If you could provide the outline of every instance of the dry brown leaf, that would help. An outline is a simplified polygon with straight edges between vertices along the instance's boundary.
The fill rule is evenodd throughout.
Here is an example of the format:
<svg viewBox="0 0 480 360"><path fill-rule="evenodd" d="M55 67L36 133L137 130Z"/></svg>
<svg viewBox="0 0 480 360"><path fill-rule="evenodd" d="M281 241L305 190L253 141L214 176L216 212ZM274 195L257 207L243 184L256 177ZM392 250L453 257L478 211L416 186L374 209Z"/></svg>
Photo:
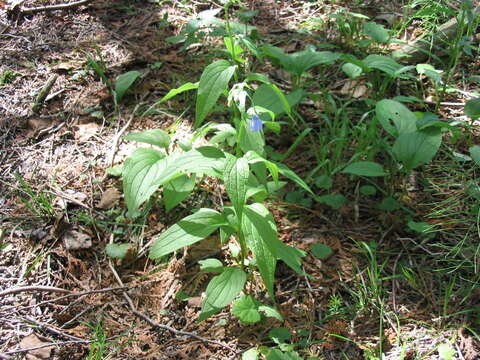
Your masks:
<svg viewBox="0 0 480 360"><path fill-rule="evenodd" d="M340 91L341 94L344 95L352 96L354 98L359 98L363 97L367 94L368 90L368 88L357 80L348 80L344 85Z"/></svg>
<svg viewBox="0 0 480 360"><path fill-rule="evenodd" d="M74 136L76 140L82 141L86 141L98 133L100 127L97 123L91 122L90 123L77 125L78 130L75 131L75 135Z"/></svg>
<svg viewBox="0 0 480 360"><path fill-rule="evenodd" d="M103 193L101 198L96 207L102 209L109 209L113 208L120 197L120 192L115 188L110 188L103 192Z"/></svg>
<svg viewBox="0 0 480 360"><path fill-rule="evenodd" d="M41 130L47 129L54 126L54 122L50 119L34 118L27 120L27 126L28 130L27 135L28 138L33 138L37 137Z"/></svg>
<svg viewBox="0 0 480 360"><path fill-rule="evenodd" d="M26 359L31 360L49 359L54 346L50 346L39 349L29 351L26 356ZM42 346L48 343L42 341L33 333L28 336L22 339L19 345L21 349L25 349L35 347Z"/></svg>
<svg viewBox="0 0 480 360"><path fill-rule="evenodd" d="M81 63L79 62L62 62L57 64L52 67L53 70L63 72L67 72L78 68L81 67Z"/></svg>
<svg viewBox="0 0 480 360"><path fill-rule="evenodd" d="M90 236L86 234L73 230L67 230L63 236L63 241L67 250L72 250L87 249L92 246L92 242Z"/></svg>

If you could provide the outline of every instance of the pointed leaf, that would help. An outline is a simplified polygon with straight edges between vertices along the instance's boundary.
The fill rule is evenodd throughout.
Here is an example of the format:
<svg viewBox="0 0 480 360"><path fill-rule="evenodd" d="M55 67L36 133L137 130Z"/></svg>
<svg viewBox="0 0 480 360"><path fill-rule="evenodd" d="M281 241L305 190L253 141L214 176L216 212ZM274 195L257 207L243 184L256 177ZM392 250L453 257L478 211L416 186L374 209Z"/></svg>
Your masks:
<svg viewBox="0 0 480 360"><path fill-rule="evenodd" d="M213 258L208 258L210 259L199 260L198 262L200 265L200 269L201 271L210 272L222 272L224 268L224 267L221 261L217 259Z"/></svg>
<svg viewBox="0 0 480 360"><path fill-rule="evenodd" d="M246 273L238 267L229 267L221 274L212 278L206 289L206 297L202 307L202 313L200 314L199 321L202 321L219 311L224 307L231 303L234 299L242 290L246 281Z"/></svg>
<svg viewBox="0 0 480 360"><path fill-rule="evenodd" d="M471 99L466 102L464 109L465 114L473 120L480 118L480 98L475 98L477 99Z"/></svg>
<svg viewBox="0 0 480 360"><path fill-rule="evenodd" d="M433 159L441 144L442 139L442 135L440 130L436 128L429 128L424 130L401 134L395 142L392 150L396 158L403 163L408 172L409 171L420 165L428 162Z"/></svg>
<svg viewBox="0 0 480 360"><path fill-rule="evenodd" d="M363 24L364 26L364 31L368 36L374 40L379 43L384 43L388 42L389 37L389 33L388 32L384 27L383 25L378 24L374 22L367 22Z"/></svg>
<svg viewBox="0 0 480 360"><path fill-rule="evenodd" d="M157 190L159 186L165 184L184 173L188 172L193 173L199 172L221 177L222 170L225 162L225 154L220 150L214 147L202 147L183 153L175 153L167 157L163 154L153 149L137 149L126 161L124 165L123 176L123 184L125 199L130 215L135 213L139 206L145 201Z"/></svg>
<svg viewBox="0 0 480 360"><path fill-rule="evenodd" d="M163 199L166 211L169 211L176 206L190 195L193 190L195 186L195 175L190 176L182 175L178 177L165 184L163 191Z"/></svg>
<svg viewBox="0 0 480 360"><path fill-rule="evenodd" d="M330 64L334 62L339 59L341 55L336 53L333 53L329 51L321 51L319 52L310 50L306 50L287 55L290 57L290 63L289 68L286 68L286 70L294 73L298 76L300 76L305 72L310 69L318 65L325 64Z"/></svg>
<svg viewBox="0 0 480 360"><path fill-rule="evenodd" d="M278 239L276 226L272 216L266 207L259 203L254 203L245 207L244 212L245 217L254 225L256 230L272 254L286 263L290 267L301 275L305 275L301 267L301 257L306 255L303 251L286 245Z"/></svg>
<svg viewBox="0 0 480 360"><path fill-rule="evenodd" d="M227 224L225 217L213 209L203 208L191 215L184 218L169 228L156 239L151 247L149 257L152 259L157 259L174 251L183 247L191 245L205 238L214 232L221 226Z"/></svg>
<svg viewBox="0 0 480 360"><path fill-rule="evenodd" d="M262 305L258 307L258 309L259 311L264 313L265 315L265 316L274 318L280 321L282 321L284 320L281 314L274 308L269 306L263 305Z"/></svg>
<svg viewBox="0 0 480 360"><path fill-rule="evenodd" d="M224 172L224 180L227 193L234 207L238 217L240 220L244 204L246 201L247 185L249 174L249 168L248 161L244 158L236 158L232 156L227 159Z"/></svg>
<svg viewBox="0 0 480 360"><path fill-rule="evenodd" d="M158 189L160 184L156 183L157 178L164 168L164 161L165 155L157 150L140 148L136 150L125 162L123 169L123 190L127 206L131 214Z"/></svg>
<svg viewBox="0 0 480 360"><path fill-rule="evenodd" d="M126 140L140 142L158 146L162 148L168 148L170 141L170 136L164 131L160 129L152 129L141 132L133 133L128 134L124 137Z"/></svg>
<svg viewBox="0 0 480 360"><path fill-rule="evenodd" d="M180 87L173 89L172 89L157 103L159 104L164 102L174 97L179 94L189 90L198 89L199 85L199 83L194 83L188 82L184 84L183 83Z"/></svg>
<svg viewBox="0 0 480 360"><path fill-rule="evenodd" d="M207 66L202 74L200 79L196 104L196 112L195 127L198 127L203 121L215 104L222 93L227 89L228 83L233 75L236 68L235 66L231 66L229 62L225 60L219 60Z"/></svg>
<svg viewBox="0 0 480 360"><path fill-rule="evenodd" d="M376 115L385 130L391 135L395 137L401 134L410 133L416 131L416 116L404 105L394 100L384 99L376 103Z"/></svg>
<svg viewBox="0 0 480 360"><path fill-rule="evenodd" d="M286 177L293 181L298 185L311 194L314 195L313 191L310 188L295 172L290 169L285 165L281 163L273 163L276 164L280 173Z"/></svg>
<svg viewBox="0 0 480 360"><path fill-rule="evenodd" d="M262 231L262 225L254 223L251 221L252 216L243 216L242 223L242 231L248 246L254 254L260 274L261 275L267 290L272 299L274 298L274 285L277 254L273 253L267 242L265 236L271 237L272 241L276 241L276 229L272 231L267 219L264 219L267 223L263 225L266 228Z"/></svg>
<svg viewBox="0 0 480 360"><path fill-rule="evenodd" d="M398 63L390 57L381 55L369 55L362 61L365 65L372 69L377 69L391 76L391 77L395 77L397 71L404 67Z"/></svg>
<svg viewBox="0 0 480 360"><path fill-rule="evenodd" d="M359 162L351 163L341 172L361 176L368 176L373 177L380 176L384 176L388 175L380 164L374 162L366 161L361 161Z"/></svg>
<svg viewBox="0 0 480 360"><path fill-rule="evenodd" d="M471 157L477 165L478 166L480 166L480 146L476 145L475 145L471 147L470 147L469 151Z"/></svg>
<svg viewBox="0 0 480 360"><path fill-rule="evenodd" d="M116 80L115 87L115 95L116 103L119 103L127 91L135 81L136 79L142 75L142 72L136 71L130 71L128 72L118 76Z"/></svg>

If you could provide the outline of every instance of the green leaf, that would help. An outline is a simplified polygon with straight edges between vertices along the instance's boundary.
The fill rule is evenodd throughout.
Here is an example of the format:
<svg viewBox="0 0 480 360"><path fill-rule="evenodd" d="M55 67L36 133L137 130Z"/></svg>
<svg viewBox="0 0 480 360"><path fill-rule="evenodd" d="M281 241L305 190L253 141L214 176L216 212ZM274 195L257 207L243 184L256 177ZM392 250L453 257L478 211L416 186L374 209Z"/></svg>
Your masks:
<svg viewBox="0 0 480 360"><path fill-rule="evenodd" d="M315 198L315 200L319 202L327 205L335 209L338 209L344 206L346 202L346 198L343 195L339 194L330 194L321 196Z"/></svg>
<svg viewBox="0 0 480 360"><path fill-rule="evenodd" d="M366 161L362 161L358 162L352 163L342 170L343 173L351 174L361 176L370 176L368 177L384 176L388 175L380 164L374 162Z"/></svg>
<svg viewBox="0 0 480 360"><path fill-rule="evenodd" d="M126 255L131 246L131 244L125 243L127 244L122 244L109 243L106 247L106 251L107 255L113 258L118 258L123 259Z"/></svg>
<svg viewBox="0 0 480 360"><path fill-rule="evenodd" d="M352 63L344 63L346 64L342 65L342 70L350 79L354 79L358 77L363 73L363 69L359 66L356 65Z"/></svg>
<svg viewBox="0 0 480 360"><path fill-rule="evenodd" d="M330 64L337 60L340 56L340 54L333 53L329 51L318 52L313 50L308 49L291 54L285 54L283 50L274 46L268 45L263 47L263 50L266 55L276 60L283 66L286 71L291 72L300 77L305 72L315 66L323 64Z"/></svg>
<svg viewBox="0 0 480 360"><path fill-rule="evenodd" d="M264 224L259 224L252 221L252 217L256 215L248 214L242 218L242 232L246 241L248 246L254 254L260 274L261 275L267 290L272 299L274 298L274 286L276 263L276 256L273 249L268 246L268 240L264 237L268 236L271 242L279 241L276 234L276 226L268 221L273 219L271 218L264 219ZM263 214L266 214L263 208L261 210Z"/></svg>
<svg viewBox="0 0 480 360"><path fill-rule="evenodd" d="M377 42L381 43L385 43L388 42L389 37L389 33L388 32L384 27L383 25L378 24L374 22L367 22L363 24L365 34Z"/></svg>
<svg viewBox="0 0 480 360"><path fill-rule="evenodd" d="M308 192L313 195L314 195L313 191L310 188L295 172L290 169L285 165L281 163L273 163L276 164L280 173L294 182Z"/></svg>
<svg viewBox="0 0 480 360"><path fill-rule="evenodd" d="M437 83L441 83L442 78L441 73L442 71L436 69L430 64L417 64L416 67L416 71L420 74L424 74L432 80Z"/></svg>
<svg viewBox="0 0 480 360"><path fill-rule="evenodd" d="M395 199L391 197L386 197L388 198L384 198L380 204L379 203L378 207L380 210L389 211L393 211L397 210L401 208L401 204Z"/></svg>
<svg viewBox="0 0 480 360"><path fill-rule="evenodd" d="M258 360L260 353L258 349L256 348L251 348L242 354L242 360Z"/></svg>
<svg viewBox="0 0 480 360"><path fill-rule="evenodd" d="M471 157L478 166L480 166L480 146L476 145L473 146L469 148L470 155Z"/></svg>
<svg viewBox="0 0 480 360"><path fill-rule="evenodd" d="M285 69L294 73L298 76L301 76L305 72L315 66L323 64L331 64L340 58L340 54L329 52L331 51L321 51L319 52L307 49L307 50L302 51L291 54L289 54L290 62L288 68Z"/></svg>
<svg viewBox="0 0 480 360"><path fill-rule="evenodd" d="M277 349L272 349L269 353L265 360L301 360L303 359L296 354L297 353L291 352L282 352L281 350Z"/></svg>
<svg viewBox="0 0 480 360"><path fill-rule="evenodd" d="M287 95L285 95L279 89L272 86L272 84L261 84L255 91L253 98L253 102L254 106L259 106L269 110L273 112L276 116L280 115L284 113L289 113L291 108L298 104L304 95L304 90L298 89Z"/></svg>
<svg viewBox="0 0 480 360"><path fill-rule="evenodd" d="M193 190L195 186L195 176L194 174L190 176L184 175L180 175L179 177L175 178L164 185L163 194L163 200L165 207L166 211L168 212L189 196Z"/></svg>
<svg viewBox="0 0 480 360"><path fill-rule="evenodd" d="M475 98L477 99L472 99L467 101L465 105L464 110L465 114L473 120L480 118L480 98Z"/></svg>
<svg viewBox="0 0 480 360"><path fill-rule="evenodd" d="M121 176L122 174L124 165L123 164L119 164L112 167L110 167L106 169L106 173L111 176Z"/></svg>
<svg viewBox="0 0 480 360"><path fill-rule="evenodd" d="M376 115L385 130L391 135L395 137L399 135L416 131L416 116L404 105L394 100L384 99L376 103Z"/></svg>
<svg viewBox="0 0 480 360"><path fill-rule="evenodd" d="M424 130L401 134L394 143L392 150L397 159L402 162L407 171L409 171L422 164L429 162L436 154L441 144L442 138L442 134L440 130L436 128L429 128Z"/></svg>
<svg viewBox="0 0 480 360"><path fill-rule="evenodd" d="M248 295L244 295L239 299L234 302L231 313L240 319L242 323L255 323L261 320L261 316L258 310L258 302L254 300L252 296Z"/></svg>
<svg viewBox="0 0 480 360"><path fill-rule="evenodd" d="M244 209L245 218L249 220L256 230L272 254L286 263L290 267L299 274L304 275L304 272L301 268L301 257L306 255L303 251L286 245L278 239L277 231L273 217L265 206L259 203L255 203L247 206Z"/></svg>
<svg viewBox="0 0 480 360"><path fill-rule="evenodd" d="M128 72L120 75L116 78L115 89L115 99L117 104L119 103L124 96L126 92L132 85L135 81L136 79L142 75L142 72L136 71L130 71Z"/></svg>
<svg viewBox="0 0 480 360"><path fill-rule="evenodd" d="M199 321L202 321L221 310L222 308L231 303L236 296L242 291L247 277L244 271L237 267L229 267L221 274L212 278L206 289L206 297L202 307L202 311L199 317Z"/></svg>
<svg viewBox="0 0 480 360"><path fill-rule="evenodd" d="M236 68L235 66L231 66L229 62L225 60L218 60L207 66L202 74L200 79L196 104L196 117L194 125L196 127L200 126L203 121L215 104L220 96L227 88L229 82L234 73Z"/></svg>
<svg viewBox="0 0 480 360"><path fill-rule="evenodd" d="M439 345L438 349L438 353L442 360L452 360L454 357L456 353L455 349L450 345L446 343L442 343L444 344Z"/></svg>
<svg viewBox="0 0 480 360"><path fill-rule="evenodd" d="M227 159L224 172L224 180L227 193L240 220L242 213L246 200L247 186L249 175L249 165L247 159L243 158L236 158L232 156Z"/></svg>
<svg viewBox="0 0 480 360"><path fill-rule="evenodd" d="M420 234L425 234L431 231L431 230L436 226L425 222L421 222L409 221L407 224L408 227L412 230Z"/></svg>
<svg viewBox="0 0 480 360"><path fill-rule="evenodd" d="M124 137L126 140L140 142L158 146L162 148L168 148L170 141L170 136L164 131L160 129L151 129L153 130L148 130L141 132L131 133Z"/></svg>
<svg viewBox="0 0 480 360"><path fill-rule="evenodd" d="M225 154L220 150L214 147L201 147L184 153L175 153L166 157L164 154L153 149L137 149L126 161L124 165L123 178L123 186L125 199L130 215L134 214L138 207L152 195L157 190L159 186L167 183L176 177L186 172L195 173L199 172L221 177L221 170L224 166L225 160Z"/></svg>
<svg viewBox="0 0 480 360"><path fill-rule="evenodd" d="M264 313L265 315L265 316L274 318L280 321L282 321L284 320L282 316L275 308L268 306L264 305L260 305L258 308L259 311Z"/></svg>
<svg viewBox="0 0 480 360"><path fill-rule="evenodd" d="M320 175L315 181L315 186L316 186L322 189L326 189L327 190L331 188L333 184L332 178L330 176L324 175Z"/></svg>
<svg viewBox="0 0 480 360"><path fill-rule="evenodd" d="M218 273L223 271L224 267L221 261L217 259L213 258L208 258L210 259L199 260L198 262L200 265L200 269L201 271Z"/></svg>
<svg viewBox="0 0 480 360"><path fill-rule="evenodd" d="M386 56L380 55L368 55L364 60L363 58L363 63L370 68L379 70L391 76L392 77L396 77L398 71L404 67L391 58Z"/></svg>
<svg viewBox="0 0 480 360"><path fill-rule="evenodd" d="M321 260L325 260L333 254L333 250L328 246L324 244L320 243L315 243L317 244L312 244L310 248L314 256Z"/></svg>
<svg viewBox="0 0 480 360"><path fill-rule="evenodd" d="M275 343L280 344L284 343L289 340L290 340L292 336L290 332L287 328L281 327L279 328L274 328L269 331L269 336Z"/></svg>
<svg viewBox="0 0 480 360"><path fill-rule="evenodd" d="M130 215L157 190L160 184L155 181L164 168L164 162L165 154L153 149L139 148L125 161L123 169L123 190L126 202Z"/></svg>
<svg viewBox="0 0 480 360"><path fill-rule="evenodd" d="M158 103L159 104L164 102L172 98L181 93L191 90L198 89L199 85L199 83L194 83L188 82L184 84L183 83L180 87L173 89L171 89Z"/></svg>
<svg viewBox="0 0 480 360"><path fill-rule="evenodd" d="M364 185L360 187L360 191L363 195L370 196L375 195L377 192L376 188L374 186L368 185Z"/></svg>
<svg viewBox="0 0 480 360"><path fill-rule="evenodd" d="M203 208L195 213L182 219L162 233L159 237L155 239L150 251L149 257L152 259L157 259L176 250L193 244L205 238L214 232L221 226L227 224L225 217L213 209Z"/></svg>

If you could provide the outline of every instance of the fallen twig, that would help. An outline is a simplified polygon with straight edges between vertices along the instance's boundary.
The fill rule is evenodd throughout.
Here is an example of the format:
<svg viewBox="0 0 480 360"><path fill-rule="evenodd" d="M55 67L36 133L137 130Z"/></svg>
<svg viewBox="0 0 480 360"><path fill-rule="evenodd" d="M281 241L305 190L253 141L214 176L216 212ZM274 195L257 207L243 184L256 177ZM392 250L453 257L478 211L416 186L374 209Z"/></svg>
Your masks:
<svg viewBox="0 0 480 360"><path fill-rule="evenodd" d="M58 292L69 293L72 291L64 289L55 287L45 286L24 286L26 287L21 287L8 289L1 292L0 293L0 297L12 294L24 292L31 292L35 291L42 292Z"/></svg>
<svg viewBox="0 0 480 360"><path fill-rule="evenodd" d="M77 341L85 341L85 340L72 335L70 335L50 326L46 324L40 322L34 319L29 317L25 317L24 320L32 323L42 328L43 328L53 334L59 336L72 340Z"/></svg>
<svg viewBox="0 0 480 360"><path fill-rule="evenodd" d="M56 81L58 77L58 75L52 75L47 81L38 94L33 104L32 105L32 112L37 113L40 109L52 88Z"/></svg>
<svg viewBox="0 0 480 360"><path fill-rule="evenodd" d="M153 320L143 313L137 310L134 305L132 300L126 292L122 292L124 297L129 306L129 307L133 314L142 319L152 326L154 328L160 329L167 330L178 336L185 336L190 337L205 343L209 343L217 345L227 349L235 353L238 351L227 345L222 343L218 341L214 340L207 339L190 332L178 330L170 326L158 323ZM119 285L123 286L123 283L111 262L109 262L109 266L111 270Z"/></svg>
<svg viewBox="0 0 480 360"><path fill-rule="evenodd" d="M113 166L115 154L116 154L118 143L120 139L120 138L123 134L128 128L132 122L138 109L140 105L141 104L137 104L134 109L128 121L127 122L120 130L115 136L112 142L112 147L108 156L107 161L107 166L109 167Z"/></svg>
<svg viewBox="0 0 480 360"><path fill-rule="evenodd" d="M31 8L23 8L23 7L19 9L19 14L22 15L26 15L33 14L47 11L63 10L76 7L83 5L87 5L89 3L94 0L81 0L75 2L44 6L35 7Z"/></svg>
<svg viewBox="0 0 480 360"><path fill-rule="evenodd" d="M36 304L35 305L31 305L19 308L15 306L5 309L3 310L9 310L15 308L18 310L23 310L55 302L66 299L72 297L81 297L92 294L109 292L111 291L124 290L128 289L125 287L114 287L110 288L100 289L95 290L91 290L79 292L73 292L69 294L53 299L44 301Z"/></svg>

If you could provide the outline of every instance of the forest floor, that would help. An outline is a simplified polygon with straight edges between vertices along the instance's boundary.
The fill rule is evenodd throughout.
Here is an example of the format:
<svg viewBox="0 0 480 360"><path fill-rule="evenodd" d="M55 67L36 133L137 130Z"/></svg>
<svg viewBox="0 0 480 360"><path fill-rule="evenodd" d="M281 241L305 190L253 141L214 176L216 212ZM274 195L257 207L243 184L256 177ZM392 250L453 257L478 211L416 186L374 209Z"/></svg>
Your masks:
<svg viewBox="0 0 480 360"><path fill-rule="evenodd" d="M282 265L277 268L275 291L283 323L273 319L251 325L241 324L227 309L202 322L197 322L205 287L210 275L199 271L197 260L210 256L226 257L214 236L158 264L148 260L147 251L151 240L205 199L197 192L170 213L156 203L149 214L138 221L126 218L121 179L106 174L106 169L125 160L137 145L121 139L127 132L158 128L175 132L178 139L191 133L195 99L188 94L169 101L154 115L140 116L139 109L149 108L171 89L190 81L197 82L204 68L218 54L218 39L206 38L187 47L167 41L202 11L223 6L211 1L96 1L64 10L23 13L22 9L63 2L25 0L12 12L13 3L0 1L0 359L240 359L244 351L260 346L283 348L268 335L273 328L286 328L291 337L287 342L304 359L448 359L480 359L480 258L478 189L475 164L458 160L477 141L477 128L462 114L467 93L478 90L464 80L469 75L480 75L478 59L461 61L454 80L462 91L449 94L437 111L441 118L459 121L462 135L457 140L449 136L435 160L408 178L408 190L401 194L402 208L384 212L376 206L380 198L359 196L359 181L339 172L334 178L332 193L344 194L349 201L337 210L302 198L297 203L280 198L268 204L277 222L281 240L308 252L302 264L311 277L301 277ZM334 1L242 1L248 8L260 11L251 22L264 40L291 53L317 41L304 26L306 19L323 19L342 8L374 18L382 13L403 14L402 1L369 2L356 6ZM100 63L108 80L135 69L143 74L117 108L107 87L88 62ZM316 166L306 143L289 156L285 163L303 177ZM112 259L105 254L105 246L113 241L132 243L129 255L122 259ZM33 113L31 104L52 75L57 78L41 110ZM310 253L311 244L328 244L334 254L321 261ZM328 90L342 97L346 79L332 77ZM410 217L432 226L426 233L416 232L406 225ZM305 102L299 110L311 124L317 122L309 108L328 105ZM293 141L286 135L271 144L280 152L285 152ZM256 70L281 79L283 75L266 63ZM405 40L411 40L420 34L414 26L405 28ZM337 35L332 27L321 35L334 44ZM205 186L208 200L215 201L216 192ZM212 120L223 121L225 113L212 113ZM190 294L186 300L178 294Z"/></svg>

